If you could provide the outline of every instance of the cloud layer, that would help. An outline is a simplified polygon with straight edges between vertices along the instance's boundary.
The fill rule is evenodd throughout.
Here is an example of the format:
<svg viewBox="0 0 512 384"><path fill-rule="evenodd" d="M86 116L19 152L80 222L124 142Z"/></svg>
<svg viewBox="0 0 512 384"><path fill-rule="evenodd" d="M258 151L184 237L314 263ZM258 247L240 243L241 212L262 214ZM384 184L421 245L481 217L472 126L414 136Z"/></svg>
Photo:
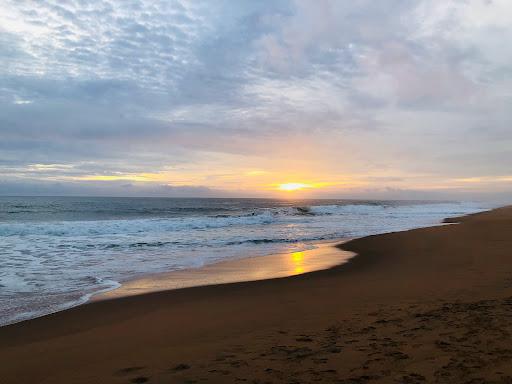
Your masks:
<svg viewBox="0 0 512 384"><path fill-rule="evenodd" d="M29 194L230 195L272 195L273 184L287 182L313 182L328 186L311 192L312 196L385 196L403 198L407 193L438 197L500 195L512 189L511 73L512 4L505 0L429 1L425 0L357 1L171 1L30 1L0 0L0 194Z"/></svg>

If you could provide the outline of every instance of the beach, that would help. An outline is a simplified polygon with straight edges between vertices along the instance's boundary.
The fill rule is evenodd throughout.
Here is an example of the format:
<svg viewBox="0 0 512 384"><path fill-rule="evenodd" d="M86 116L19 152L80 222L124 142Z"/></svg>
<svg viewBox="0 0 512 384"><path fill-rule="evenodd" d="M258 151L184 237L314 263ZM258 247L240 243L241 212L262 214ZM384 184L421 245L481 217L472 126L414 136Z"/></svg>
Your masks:
<svg viewBox="0 0 512 384"><path fill-rule="evenodd" d="M0 383L238 383L306 383L310 382L335 383L413 383L430 382L449 383L512 382L512 326L509 320L512 313L512 265L510 261L512 245L512 207L507 207L447 221L454 224L365 237L342 244L341 249L358 254L345 263L329 269L283 278L178 289L97 301L58 313L0 328Z"/></svg>

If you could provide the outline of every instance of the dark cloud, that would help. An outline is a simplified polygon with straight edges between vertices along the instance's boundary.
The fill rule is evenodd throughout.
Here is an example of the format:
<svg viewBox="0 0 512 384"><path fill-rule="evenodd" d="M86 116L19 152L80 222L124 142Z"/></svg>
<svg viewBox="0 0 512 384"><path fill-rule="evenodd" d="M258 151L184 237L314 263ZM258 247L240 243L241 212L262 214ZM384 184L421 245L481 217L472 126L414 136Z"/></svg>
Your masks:
<svg viewBox="0 0 512 384"><path fill-rule="evenodd" d="M203 186L183 186L161 185L146 186L123 182L89 182L85 183L71 182L54 182L35 180L12 181L0 179L0 196L33 196L37 195L48 196L119 196L129 197L136 196L161 197L214 197L220 194L225 195L230 192L216 190Z"/></svg>

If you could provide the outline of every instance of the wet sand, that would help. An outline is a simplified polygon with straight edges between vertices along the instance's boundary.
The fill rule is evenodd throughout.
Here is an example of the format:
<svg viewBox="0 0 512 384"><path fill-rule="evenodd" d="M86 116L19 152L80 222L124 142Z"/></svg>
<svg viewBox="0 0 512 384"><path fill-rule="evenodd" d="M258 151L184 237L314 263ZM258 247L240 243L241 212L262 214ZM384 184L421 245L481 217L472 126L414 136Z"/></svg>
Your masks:
<svg viewBox="0 0 512 384"><path fill-rule="evenodd" d="M339 240L311 244L316 248L308 250L289 253L274 254L263 256L224 261L194 269L190 269L150 275L137 279L125 282L119 288L93 296L92 301L111 299L168 290L211 285L253 281L294 276L315 271L331 268L346 262L356 254L352 252L344 251L336 247L347 240Z"/></svg>
<svg viewBox="0 0 512 384"><path fill-rule="evenodd" d="M307 383L311 382L334 383L512 383L512 208L508 207L462 218L459 224L368 237L343 244L343 249L359 254L342 266L286 278L181 289L99 301L42 318L0 328L0 383Z"/></svg>

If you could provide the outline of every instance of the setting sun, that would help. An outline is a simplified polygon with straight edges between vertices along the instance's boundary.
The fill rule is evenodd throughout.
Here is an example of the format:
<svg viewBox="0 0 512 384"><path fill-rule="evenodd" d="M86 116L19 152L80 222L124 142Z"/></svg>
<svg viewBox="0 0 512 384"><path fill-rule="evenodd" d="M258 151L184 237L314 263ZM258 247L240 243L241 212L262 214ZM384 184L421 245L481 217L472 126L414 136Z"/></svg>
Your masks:
<svg viewBox="0 0 512 384"><path fill-rule="evenodd" d="M293 191L300 190L306 188L311 188L312 186L308 184L300 183L283 183L285 184L280 184L278 187L279 190L286 191Z"/></svg>

